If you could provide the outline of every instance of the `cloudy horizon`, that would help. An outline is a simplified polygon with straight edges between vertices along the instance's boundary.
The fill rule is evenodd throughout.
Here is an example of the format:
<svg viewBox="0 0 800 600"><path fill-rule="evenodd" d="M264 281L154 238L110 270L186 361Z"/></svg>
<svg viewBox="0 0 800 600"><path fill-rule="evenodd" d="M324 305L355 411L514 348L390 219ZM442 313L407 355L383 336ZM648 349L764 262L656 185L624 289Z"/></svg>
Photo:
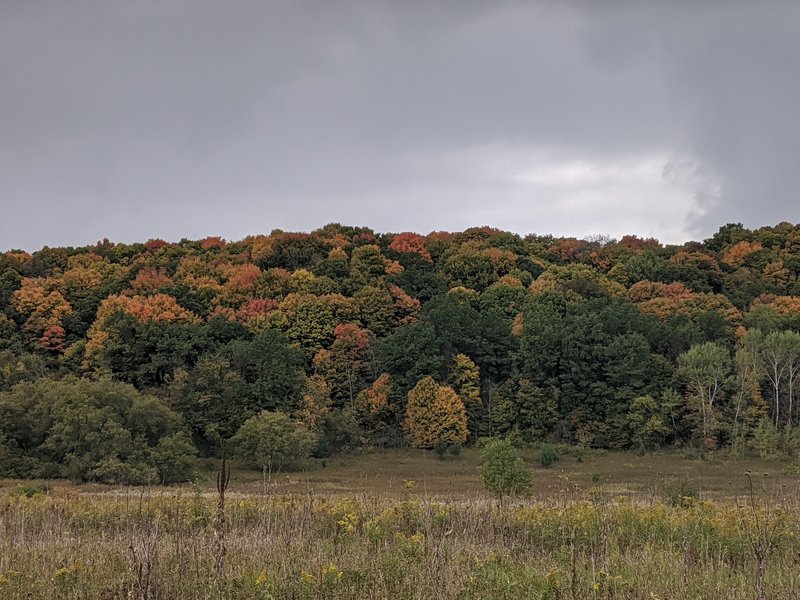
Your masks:
<svg viewBox="0 0 800 600"><path fill-rule="evenodd" d="M7 0L0 9L0 229L0 249L92 244L103 237L122 242L219 236L234 240L275 229L311 231L333 221L384 231L458 230L483 224L517 232L573 236L638 234L672 244L707 237L729 221L755 227L800 219L795 189L800 153L800 65L800 4L787 1L613 2L318 2L77 0L73 2Z"/></svg>

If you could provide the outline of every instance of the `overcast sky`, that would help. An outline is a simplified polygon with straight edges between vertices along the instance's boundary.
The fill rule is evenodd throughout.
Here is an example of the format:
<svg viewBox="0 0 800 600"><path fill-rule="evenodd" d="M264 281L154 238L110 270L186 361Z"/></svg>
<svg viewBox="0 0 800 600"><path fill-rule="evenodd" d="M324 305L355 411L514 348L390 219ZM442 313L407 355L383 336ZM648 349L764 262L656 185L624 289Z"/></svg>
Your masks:
<svg viewBox="0 0 800 600"><path fill-rule="evenodd" d="M0 249L85 244L107 237L118 242L218 235L231 239L274 229L310 230L331 222L370 226L379 231L459 229L486 224L523 233L652 235L671 243L706 237L727 221L753 226L800 220L800 1L689 1L496 2L397 0L393 2L222 0L0 0Z"/></svg>

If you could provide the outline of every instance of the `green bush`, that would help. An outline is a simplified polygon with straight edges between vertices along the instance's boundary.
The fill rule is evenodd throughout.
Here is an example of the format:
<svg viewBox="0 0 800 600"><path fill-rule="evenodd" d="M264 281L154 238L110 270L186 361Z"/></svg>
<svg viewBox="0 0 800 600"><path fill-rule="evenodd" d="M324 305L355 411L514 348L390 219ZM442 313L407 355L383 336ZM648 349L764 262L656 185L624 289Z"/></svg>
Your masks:
<svg viewBox="0 0 800 600"><path fill-rule="evenodd" d="M510 442L504 439L500 439L489 442L482 453L483 462L480 471L486 488L501 499L506 495L524 494L530 491L531 483L531 476L529 470Z"/></svg>
<svg viewBox="0 0 800 600"><path fill-rule="evenodd" d="M780 434L770 418L763 416L754 430L750 444L752 449L762 458L766 458L778 456L782 453L780 446Z"/></svg>
<svg viewBox="0 0 800 600"><path fill-rule="evenodd" d="M278 471L291 465L301 459L308 457L317 440L315 435L283 413L265 411L247 420L231 440L238 456L245 459L252 465L260 467L265 473Z"/></svg>
<svg viewBox="0 0 800 600"><path fill-rule="evenodd" d="M448 450L448 444L442 440L438 440L434 446L434 451L440 461L444 461Z"/></svg>
<svg viewBox="0 0 800 600"><path fill-rule="evenodd" d="M189 437L185 432L180 432L162 438L151 452L151 462L158 470L162 483L170 483L188 481L193 477L193 470L196 463L197 449L193 446Z"/></svg>
<svg viewBox="0 0 800 600"><path fill-rule="evenodd" d="M0 475L36 478L67 478L77 481L92 481L138 484L150 482L186 480L189 469L184 468L195 460L196 451L186 434L181 434L181 418L161 400L143 394L127 384L104 379L96 381L68 377L59 381L43 378L31 383L27 382L17 383L9 392L0 392ZM176 465L183 465L181 472L175 470ZM181 444L173 443L180 438Z"/></svg>
<svg viewBox="0 0 800 600"><path fill-rule="evenodd" d="M559 455L555 447L549 444L543 444L540 448L538 457L541 465L546 468L551 466L559 460Z"/></svg>
<svg viewBox="0 0 800 600"><path fill-rule="evenodd" d="M446 460L448 453L452 458L456 458L460 455L462 447L458 444L449 444L439 440L434 447L434 451L438 459L442 461Z"/></svg>

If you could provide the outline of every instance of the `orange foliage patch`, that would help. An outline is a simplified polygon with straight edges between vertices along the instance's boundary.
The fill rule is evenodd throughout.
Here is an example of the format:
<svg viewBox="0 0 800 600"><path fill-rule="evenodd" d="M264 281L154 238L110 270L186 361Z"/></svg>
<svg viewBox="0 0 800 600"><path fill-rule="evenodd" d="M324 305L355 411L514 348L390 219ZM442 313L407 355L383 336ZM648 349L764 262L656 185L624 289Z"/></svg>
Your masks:
<svg viewBox="0 0 800 600"><path fill-rule="evenodd" d="M721 262L734 267L737 267L750 255L761 250L762 246L761 242L754 242L742 241L731 246L724 255Z"/></svg>
<svg viewBox="0 0 800 600"><path fill-rule="evenodd" d="M369 333L365 330L352 323L344 323L336 326L334 330L334 347L340 346L348 349L353 352L359 352L367 347L369 342Z"/></svg>
<svg viewBox="0 0 800 600"><path fill-rule="evenodd" d="M637 251L649 248L661 248L661 243L656 238L640 238L634 235L624 235L617 244L618 246L632 250Z"/></svg>
<svg viewBox="0 0 800 600"><path fill-rule="evenodd" d="M391 376L387 373L382 373L375 381L371 387L359 394L357 400L361 408L374 415L380 413L389 407L389 394L391 382Z"/></svg>
<svg viewBox="0 0 800 600"><path fill-rule="evenodd" d="M278 301L271 299L252 299L247 302L236 311L235 315L238 320L245 322L256 317L267 314L278 307Z"/></svg>
<svg viewBox="0 0 800 600"><path fill-rule="evenodd" d="M244 264L240 265L228 265L222 268L222 272L227 279L226 287L233 291L244 291L252 289L254 285L258 280L262 273L258 266L251 264Z"/></svg>
<svg viewBox="0 0 800 600"><path fill-rule="evenodd" d="M39 341L39 346L44 350L52 352L61 353L65 350L66 336L65 330L59 325L52 325L45 331Z"/></svg>
<svg viewBox="0 0 800 600"><path fill-rule="evenodd" d="M60 325L64 318L73 312L71 305L56 288L61 283L49 279L41 278L24 278L20 289L16 290L12 296L12 305L16 311L27 318L23 330L33 335L40 336L50 327Z"/></svg>
<svg viewBox="0 0 800 600"><path fill-rule="evenodd" d="M155 238L157 239L151 239L147 241L144 245L148 250L155 251L170 245L169 243L161 239Z"/></svg>
<svg viewBox="0 0 800 600"><path fill-rule="evenodd" d="M397 261L390 261L386 268L386 273L389 275L396 275L401 273L404 271L404 267Z"/></svg>
<svg viewBox="0 0 800 600"><path fill-rule="evenodd" d="M209 236L201 241L200 245L203 250L209 250L213 248L224 248L226 244L226 240L218 236Z"/></svg>
<svg viewBox="0 0 800 600"><path fill-rule="evenodd" d="M425 238L418 234L409 232L405 232L396 235L389 246L389 249L399 253L415 254L419 256L424 260L428 262L433 262L430 253L425 243Z"/></svg>
<svg viewBox="0 0 800 600"><path fill-rule="evenodd" d="M640 281L630 287L627 293L627 299L636 304L657 298L686 299L691 297L695 294L682 283L674 282L669 284L647 281Z"/></svg>
<svg viewBox="0 0 800 600"><path fill-rule="evenodd" d="M164 287L171 285L172 281L163 268L156 269L148 267L139 271L131 284L131 288L136 292L142 294L142 293L155 292Z"/></svg>
<svg viewBox="0 0 800 600"><path fill-rule="evenodd" d="M113 313L122 312L134 317L140 322L161 321L173 321L191 323L199 323L199 318L188 310L180 306L173 297L165 294L157 294L150 296L135 296L129 297L117 295L109 297L102 301L98 310L96 323L100 323Z"/></svg>
<svg viewBox="0 0 800 600"><path fill-rule="evenodd" d="M512 269L516 266L517 256L512 251L491 247L483 250L482 253L490 259L493 267L497 271L508 271Z"/></svg>
<svg viewBox="0 0 800 600"><path fill-rule="evenodd" d="M548 250L551 253L557 255L562 261L578 261L589 246L588 242L574 238L565 238L555 242Z"/></svg>
<svg viewBox="0 0 800 600"><path fill-rule="evenodd" d="M770 305L776 313L783 316L790 316L800 314L800 297L794 296L778 296L771 294L765 294L757 298L753 301L753 305Z"/></svg>

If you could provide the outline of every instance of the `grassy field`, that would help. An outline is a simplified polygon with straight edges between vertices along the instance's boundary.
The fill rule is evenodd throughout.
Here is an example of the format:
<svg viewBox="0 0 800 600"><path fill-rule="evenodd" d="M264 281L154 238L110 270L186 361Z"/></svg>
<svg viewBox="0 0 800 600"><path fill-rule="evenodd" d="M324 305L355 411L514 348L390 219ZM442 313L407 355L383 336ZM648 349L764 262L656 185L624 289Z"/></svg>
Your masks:
<svg viewBox="0 0 800 600"><path fill-rule="evenodd" d="M592 451L583 453L580 459L570 454L564 455L550 469L539 466L535 450L521 452L533 472L533 499L543 501L559 498L580 499L591 493L612 498L622 494L635 502L647 502L663 495L665 486L684 481L691 483L701 498L719 501L733 501L749 492L747 472L760 477L767 473L771 488L798 488L798 470L789 462L751 459L728 459L711 455L705 460L688 459L674 453L657 453L640 456L631 453ZM340 496L363 495L392 499L402 492L405 481L414 480L421 494L440 500L486 499L479 472L480 450L467 448L456 458L438 459L434 453L415 450L379 450L312 462L305 471L276 475L271 489L284 493L318 493ZM234 489L246 493L261 493L263 486L261 473L241 470L235 473ZM207 485L214 479L210 470L203 475Z"/></svg>
<svg viewBox="0 0 800 600"><path fill-rule="evenodd" d="M442 462L432 454L415 451L378 451L310 464L308 470L275 477L265 495L261 474L235 470L226 496L224 525L220 522L216 492L208 472L197 485L165 488L118 488L50 482L45 492L37 481L0 483L0 598L279 599L365 598L384 599L655 599L693 598L704 599L800 598L800 481L787 463L712 459L700 462L669 454L642 456L612 453L588 453L580 460L567 455L551 469L534 468L534 497L500 504L484 493L477 473L478 453L467 449L458 458Z"/></svg>

